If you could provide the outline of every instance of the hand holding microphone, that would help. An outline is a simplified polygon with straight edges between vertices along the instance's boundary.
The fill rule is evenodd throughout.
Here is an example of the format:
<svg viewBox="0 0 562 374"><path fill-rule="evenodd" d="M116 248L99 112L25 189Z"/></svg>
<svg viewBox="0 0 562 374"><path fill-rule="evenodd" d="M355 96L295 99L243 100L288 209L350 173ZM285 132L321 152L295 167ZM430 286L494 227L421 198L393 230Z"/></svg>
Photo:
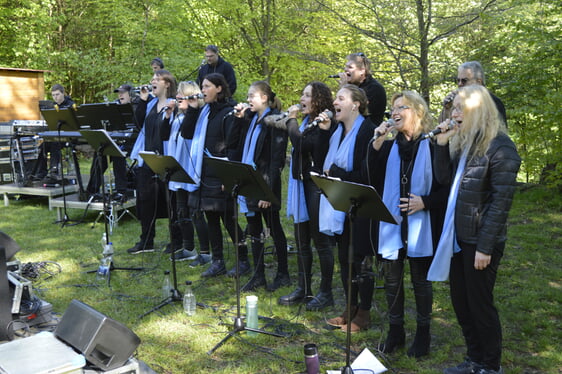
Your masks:
<svg viewBox="0 0 562 374"><path fill-rule="evenodd" d="M370 139L369 143L373 143L373 147L375 147L374 143L377 139L381 138L385 138L385 137L390 130L395 126L396 126L396 122L391 118L386 121L381 123L381 125L375 129L373 137Z"/></svg>
<svg viewBox="0 0 562 374"><path fill-rule="evenodd" d="M423 139L431 138L435 138L437 140L437 144L441 145L445 145L449 142L449 138L454 135L457 131L458 127L458 123L452 119L448 119L440 124L437 128L429 133L422 136Z"/></svg>
<svg viewBox="0 0 562 374"><path fill-rule="evenodd" d="M276 121L282 120L283 119L292 115L292 116L296 117L297 114L302 108L301 104L295 104L288 108L288 110L280 114L278 118L276 118Z"/></svg>
<svg viewBox="0 0 562 374"><path fill-rule="evenodd" d="M333 112L329 111L330 110L326 110L319 114L319 115L314 121L307 125L305 130L310 129L319 125L325 122L326 121L330 121L333 117ZM321 129L326 129L321 126Z"/></svg>
<svg viewBox="0 0 562 374"><path fill-rule="evenodd" d="M245 103L239 103L228 113L224 116L227 117L233 115L234 115L239 118L241 118L243 114L244 111L248 108L249 108L249 104Z"/></svg>

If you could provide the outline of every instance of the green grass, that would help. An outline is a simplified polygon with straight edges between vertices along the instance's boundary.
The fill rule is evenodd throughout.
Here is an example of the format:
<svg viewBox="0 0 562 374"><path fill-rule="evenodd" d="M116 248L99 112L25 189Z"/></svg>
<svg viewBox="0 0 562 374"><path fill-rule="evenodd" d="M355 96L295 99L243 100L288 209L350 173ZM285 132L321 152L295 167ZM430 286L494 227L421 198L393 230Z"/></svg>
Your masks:
<svg viewBox="0 0 562 374"><path fill-rule="evenodd" d="M18 201L12 198L9 207L0 207L0 230L11 236L22 249L16 256L22 262L53 261L61 265L62 272L52 278L35 281L34 286L38 295L53 305L54 310L61 316L72 299L78 299L131 328L142 340L135 355L159 373L304 373L303 347L306 342L318 343L322 370L337 369L345 363L345 334L327 329L324 320L340 313L344 303L338 264L334 276L334 291L338 305L321 312L308 312L298 307L277 306L277 298L291 291L293 286L270 293L258 290L260 327L288 335L285 339L262 335L250 338L245 332L237 334L211 355L206 354L232 329L232 319L236 314L235 282L225 276L206 280L199 277L202 270L189 268L187 262L177 263L178 287L182 292L185 280L193 280L197 300L209 306L192 317L185 316L179 303L170 304L140 320L140 315L159 303L163 271L171 268L168 257L160 253L128 255L125 250L137 241L140 225L128 216L119 222L111 238L115 248L115 265L119 267L140 266L144 271L112 271L111 288L95 285L95 275L84 272L97 267L102 248L100 242L104 228L103 224L91 225L98 214L92 212L87 215L83 224L63 227L54 223L57 214L49 210L46 198L26 198ZM562 281L561 271L562 199L559 193L535 186L522 188L517 192L509 222L509 238L498 276L495 296L503 325L504 337L503 365L507 373L560 373L562 365L561 295ZM441 373L442 369L463 360L464 343L453 313L447 283L435 283L431 355L418 361L407 357L404 349L385 358L375 350L386 331L386 305L381 288L375 290L371 330L352 336L352 358L364 348L369 348L394 373ZM415 309L410 281L406 279L407 346L411 343L415 329ZM167 243L166 220L158 220L156 243L161 249ZM276 266L274 255L266 255L268 279L273 279ZM227 242L225 254L228 265L234 265L234 252L231 244ZM296 278L296 254L289 255L291 274ZM292 225L284 221L289 243L294 244ZM83 212L69 209L70 218L78 218ZM313 291L318 289L319 277L313 277ZM314 270L318 273L318 262L316 258ZM242 293L242 311L244 315L244 297ZM383 286L379 278L376 286Z"/></svg>

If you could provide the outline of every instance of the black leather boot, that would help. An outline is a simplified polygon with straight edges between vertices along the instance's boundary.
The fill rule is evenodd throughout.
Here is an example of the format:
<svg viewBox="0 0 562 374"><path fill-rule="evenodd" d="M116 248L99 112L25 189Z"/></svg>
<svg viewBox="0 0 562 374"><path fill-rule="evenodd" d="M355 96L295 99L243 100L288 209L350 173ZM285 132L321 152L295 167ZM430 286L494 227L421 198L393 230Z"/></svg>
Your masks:
<svg viewBox="0 0 562 374"><path fill-rule="evenodd" d="M309 298L312 294L311 289L311 277L312 257L308 256L304 256L299 252L297 261L298 269L298 286L294 291L287 295L279 297L278 304L288 306L297 304L302 302Z"/></svg>
<svg viewBox="0 0 562 374"><path fill-rule="evenodd" d="M415 337L412 346L408 349L407 356L412 357L418 358L429 354L430 343L431 339L430 330L430 325L422 326L418 325L416 331Z"/></svg>
<svg viewBox="0 0 562 374"><path fill-rule="evenodd" d="M405 342L405 333L403 325L391 325L385 342L379 345L379 350L384 353L390 353L394 352L398 348L404 346Z"/></svg>
<svg viewBox="0 0 562 374"><path fill-rule="evenodd" d="M310 300L306 305L306 309L310 311L317 311L329 306L334 305L334 302L332 292L332 284L334 260L332 250L331 248L327 247L323 250L318 250L320 263L321 279L320 289L319 293Z"/></svg>

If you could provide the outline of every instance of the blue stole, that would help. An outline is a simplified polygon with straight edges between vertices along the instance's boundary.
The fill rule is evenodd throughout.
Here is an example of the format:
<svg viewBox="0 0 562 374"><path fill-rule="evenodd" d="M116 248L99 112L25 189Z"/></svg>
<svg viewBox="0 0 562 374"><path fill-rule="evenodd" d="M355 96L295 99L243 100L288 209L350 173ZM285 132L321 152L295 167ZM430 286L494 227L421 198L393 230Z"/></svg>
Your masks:
<svg viewBox="0 0 562 374"><path fill-rule="evenodd" d="M270 107L266 108L261 117L256 112L250 123L245 139L242 158L241 162L246 164L251 165L255 168L254 158L258 139L261 133L262 129L262 124L258 123L259 119L263 118L270 110ZM243 196L238 196L239 207L241 213L248 213L249 211L246 202L246 198Z"/></svg>
<svg viewBox="0 0 562 374"><path fill-rule="evenodd" d="M304 191L304 186L303 181L293 178L293 172L292 174L294 160L291 157L289 172L287 206L287 217L293 217L294 223L300 223L308 221L309 218ZM309 120L308 114L303 120L299 130L302 134ZM291 151L293 155L294 146Z"/></svg>
<svg viewBox="0 0 562 374"><path fill-rule="evenodd" d="M353 157L357 134L361 125L365 119L361 114L356 119L351 130L340 143L344 127L340 122L337 129L330 138L329 145L329 149L323 166L323 170L328 170L333 164L347 171L353 170ZM321 194L319 213L319 231L330 236L342 234L346 216L346 212L336 211L331 205L325 196Z"/></svg>
<svg viewBox="0 0 562 374"><path fill-rule="evenodd" d="M427 257L433 255L433 246L430 214L428 210L421 210L407 217L408 221L408 235L407 256L412 257ZM394 217L400 217L400 210L398 206L400 202L400 165L401 161L397 143L395 139L387 160L382 201ZM419 196L426 196L430 193L433 179L431 153L429 147L429 139L420 141L410 179L410 192ZM378 252L384 259L393 260L398 259L398 250L404 247L401 235L401 225L392 224L385 222L380 222L379 229L379 241Z"/></svg>
<svg viewBox="0 0 562 374"><path fill-rule="evenodd" d="M140 156L139 153L144 150L145 146L145 128L143 122L143 126L136 140L130 155L130 158L136 160L139 167L143 165L144 161ZM149 113L158 102L157 98L153 97L147 104L146 113Z"/></svg>
<svg viewBox="0 0 562 374"><path fill-rule="evenodd" d="M173 120L170 135L167 147L167 154L175 158L181 166L185 169L190 161L189 155L189 151L191 143L191 139L184 139L181 135L180 127L185 116L183 113L179 113ZM169 190L176 191L179 189L187 190L189 184L179 182L169 181Z"/></svg>
<svg viewBox="0 0 562 374"><path fill-rule="evenodd" d="M192 178L195 183L193 184L188 184L187 189L190 192L196 191L200 187L202 166L204 155L204 148L208 123L208 116L210 112L210 104L205 104L200 113L195 126L195 130L190 149L191 161L187 165L187 173Z"/></svg>
<svg viewBox="0 0 562 374"><path fill-rule="evenodd" d="M455 210L460 184L467 160L467 151L464 151L460 159L455 176L453 181L448 199L443 229L436 251L436 252L428 273L427 279L431 281L446 281L449 276L451 260L453 254L459 252L460 248L456 240L455 225Z"/></svg>

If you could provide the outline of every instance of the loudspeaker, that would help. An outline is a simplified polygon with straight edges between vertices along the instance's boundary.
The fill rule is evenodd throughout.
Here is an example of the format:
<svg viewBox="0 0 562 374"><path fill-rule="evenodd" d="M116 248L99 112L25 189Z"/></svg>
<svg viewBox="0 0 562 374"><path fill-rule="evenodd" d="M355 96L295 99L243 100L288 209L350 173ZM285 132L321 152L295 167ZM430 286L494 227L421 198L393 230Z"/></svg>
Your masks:
<svg viewBox="0 0 562 374"><path fill-rule="evenodd" d="M89 362L105 371L111 370L124 365L140 343L140 338L124 325L108 317L89 306L77 300L73 300L65 312L54 333L56 337L65 342L83 354Z"/></svg>

